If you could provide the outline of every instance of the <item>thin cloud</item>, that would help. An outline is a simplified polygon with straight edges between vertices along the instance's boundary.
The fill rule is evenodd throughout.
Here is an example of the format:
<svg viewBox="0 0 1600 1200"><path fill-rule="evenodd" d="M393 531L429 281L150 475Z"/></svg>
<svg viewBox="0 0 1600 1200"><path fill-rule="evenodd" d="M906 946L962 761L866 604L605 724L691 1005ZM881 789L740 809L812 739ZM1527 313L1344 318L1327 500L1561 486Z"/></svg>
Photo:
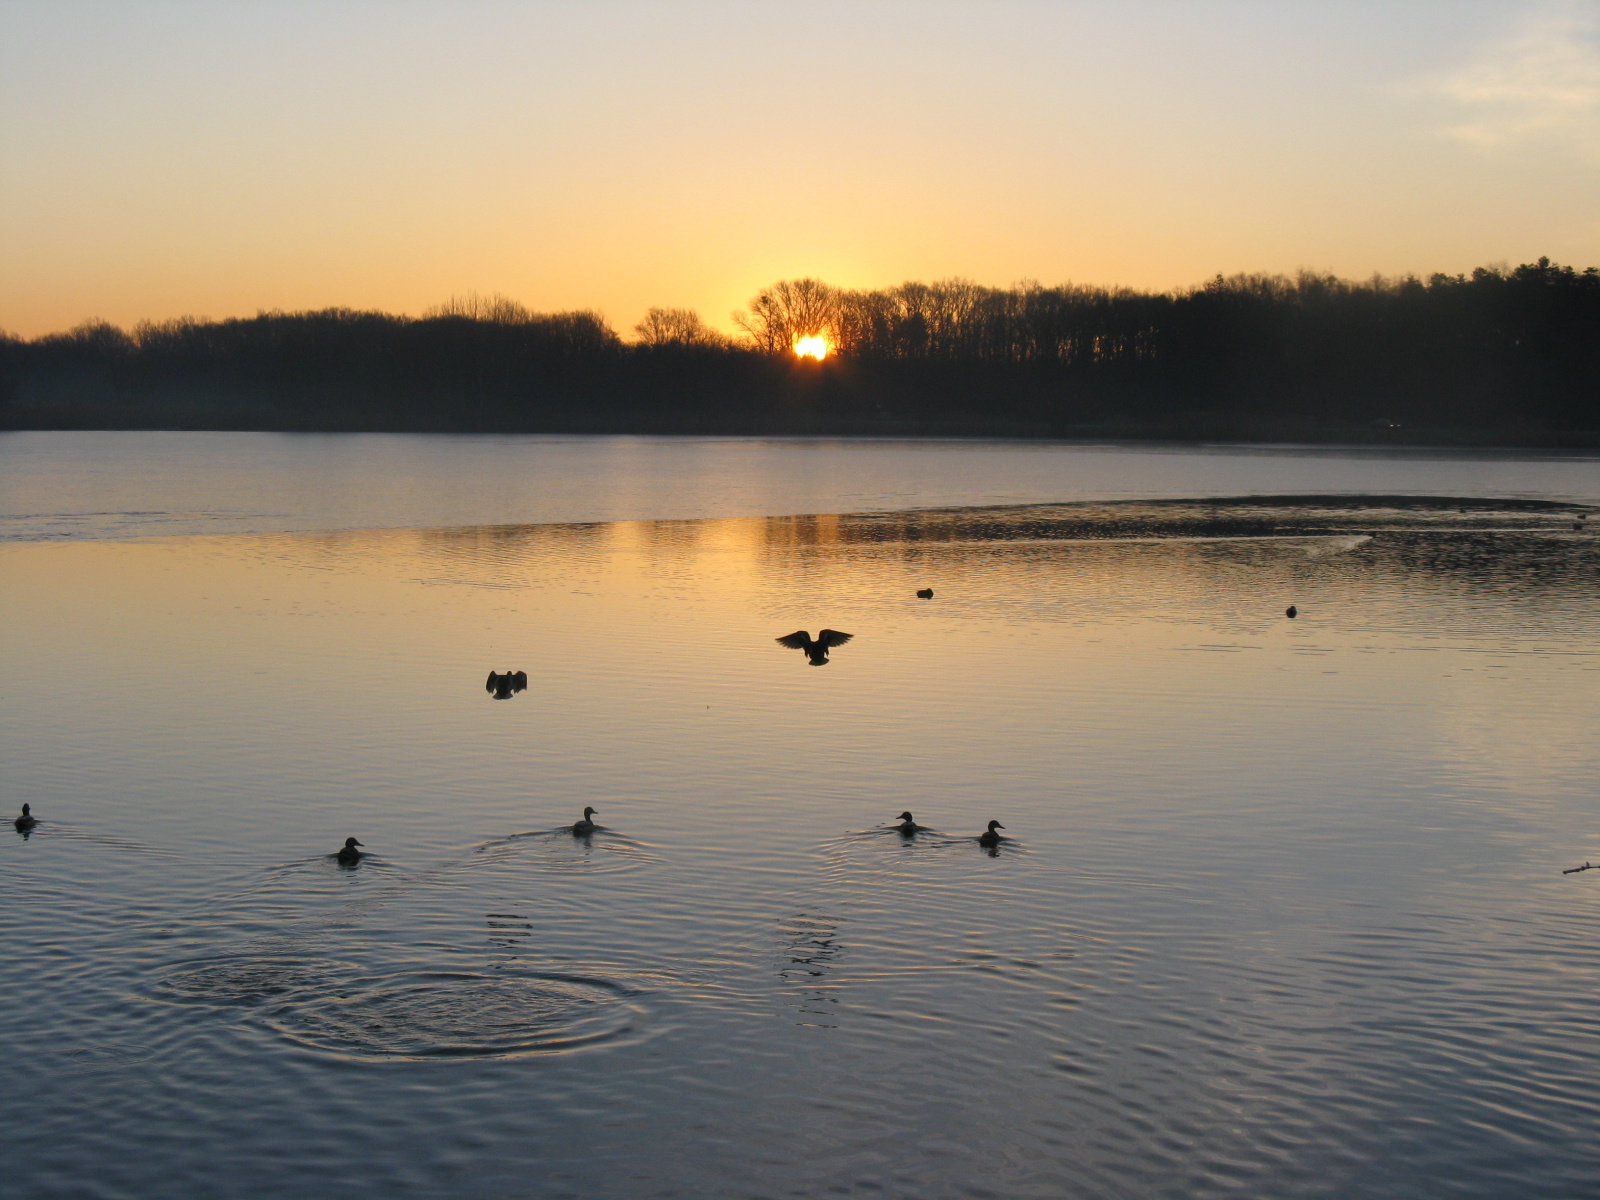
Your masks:
<svg viewBox="0 0 1600 1200"><path fill-rule="evenodd" d="M1466 117L1445 130L1453 138L1484 147L1496 147L1536 140L1565 142L1588 154L1600 156L1600 3L1586 2L1542 6L1527 16L1515 35L1488 47L1479 59L1459 71L1429 81L1424 90L1454 102Z"/></svg>

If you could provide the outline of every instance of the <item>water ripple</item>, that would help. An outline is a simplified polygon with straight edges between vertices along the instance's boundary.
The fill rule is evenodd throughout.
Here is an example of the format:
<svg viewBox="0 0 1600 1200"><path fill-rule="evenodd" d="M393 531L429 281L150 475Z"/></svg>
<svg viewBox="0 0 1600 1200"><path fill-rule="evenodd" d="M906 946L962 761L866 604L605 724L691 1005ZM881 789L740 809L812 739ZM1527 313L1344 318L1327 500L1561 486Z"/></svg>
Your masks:
<svg viewBox="0 0 1600 1200"><path fill-rule="evenodd" d="M485 842L475 847L475 853L484 856L482 861L498 863L520 858L545 871L597 873L631 871L660 861L657 855L640 842L609 830L598 829L590 836L575 836L566 826L557 829L523 832Z"/></svg>
<svg viewBox="0 0 1600 1200"><path fill-rule="evenodd" d="M637 1032L644 1014L629 988L612 980L582 975L492 975L466 972L418 971L366 980L336 992L289 1003L273 1011L266 1019L273 1028L301 1045L342 1055L398 1059L510 1057L564 1052L628 1038Z"/></svg>
<svg viewBox="0 0 1600 1200"><path fill-rule="evenodd" d="M250 1006L297 992L314 990L326 986L328 979L351 971L350 965L329 960L242 956L203 960L182 966L163 975L155 984L155 995L161 999L212 1006Z"/></svg>

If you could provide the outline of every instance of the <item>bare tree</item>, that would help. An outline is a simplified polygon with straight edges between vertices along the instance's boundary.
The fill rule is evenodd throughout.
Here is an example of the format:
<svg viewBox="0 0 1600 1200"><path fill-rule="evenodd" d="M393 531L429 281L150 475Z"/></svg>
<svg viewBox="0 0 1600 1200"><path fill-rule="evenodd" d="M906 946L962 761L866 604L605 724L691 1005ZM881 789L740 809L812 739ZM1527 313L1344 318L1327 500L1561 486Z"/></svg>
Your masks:
<svg viewBox="0 0 1600 1200"><path fill-rule="evenodd" d="M751 301L747 311L733 313L733 320L751 339L757 349L767 353L785 353L791 351L800 338L822 336L835 346L840 342L840 294L838 290L818 280L808 278L795 281L780 281Z"/></svg>
<svg viewBox="0 0 1600 1200"><path fill-rule="evenodd" d="M730 338L705 324L694 310L652 307L635 327L638 344L651 346L674 345L686 345L712 347L728 346Z"/></svg>
<svg viewBox="0 0 1600 1200"><path fill-rule="evenodd" d="M524 324L534 319L534 314L521 303L497 293L485 297L473 291L454 297L423 312L423 319L456 318L505 324Z"/></svg>

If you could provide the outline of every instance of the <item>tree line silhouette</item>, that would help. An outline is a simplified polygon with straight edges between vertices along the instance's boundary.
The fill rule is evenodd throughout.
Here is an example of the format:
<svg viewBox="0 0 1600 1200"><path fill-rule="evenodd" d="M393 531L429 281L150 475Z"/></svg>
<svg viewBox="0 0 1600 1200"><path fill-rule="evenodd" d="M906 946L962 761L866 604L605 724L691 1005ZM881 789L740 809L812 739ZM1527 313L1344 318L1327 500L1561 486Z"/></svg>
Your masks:
<svg viewBox="0 0 1600 1200"><path fill-rule="evenodd" d="M0 427L709 433L840 433L1448 440L1563 445L1600 445L1600 269L1579 270L1542 260L1510 269L1481 268L1467 275L1353 282L1326 275L1220 277L1170 294L1077 286L989 288L959 279L870 290L838 289L813 279L776 282L734 317L740 335L728 338L687 309L652 308L626 343L597 312L536 313L501 297L456 299L417 318L339 309L217 321L182 319L123 330L100 321L30 340L0 336ZM799 361L791 351L798 337L825 336L834 350L824 362Z"/></svg>

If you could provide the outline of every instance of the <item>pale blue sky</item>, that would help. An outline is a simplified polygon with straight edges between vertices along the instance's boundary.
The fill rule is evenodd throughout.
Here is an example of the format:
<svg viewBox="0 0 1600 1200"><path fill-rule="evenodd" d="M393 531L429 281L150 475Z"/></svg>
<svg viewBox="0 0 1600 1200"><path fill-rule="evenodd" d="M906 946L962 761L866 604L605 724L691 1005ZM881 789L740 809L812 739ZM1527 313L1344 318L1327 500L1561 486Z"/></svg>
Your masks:
<svg viewBox="0 0 1600 1200"><path fill-rule="evenodd" d="M850 287L959 275L1002 286L1024 278L1167 288L1237 271L1433 272L1548 255L1583 266L1600 261L1600 2L1358 2L852 3L165 3L0 2L0 328L31 335L97 316L116 321L343 305L416 312L460 291L502 292L539 309L598 308L626 331L650 304L695 307L715 325L771 279L810 274Z"/></svg>

